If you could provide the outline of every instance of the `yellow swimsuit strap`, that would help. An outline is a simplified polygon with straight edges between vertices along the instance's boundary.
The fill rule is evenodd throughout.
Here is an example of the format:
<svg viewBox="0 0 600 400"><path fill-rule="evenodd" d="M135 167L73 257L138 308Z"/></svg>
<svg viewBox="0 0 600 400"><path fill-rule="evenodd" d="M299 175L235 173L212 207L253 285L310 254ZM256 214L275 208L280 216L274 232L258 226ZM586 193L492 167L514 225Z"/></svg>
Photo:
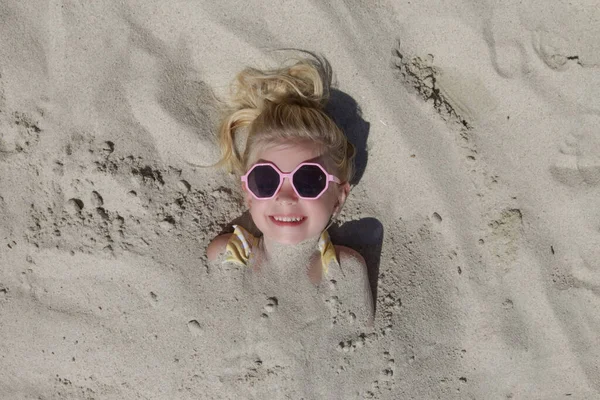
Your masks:
<svg viewBox="0 0 600 400"><path fill-rule="evenodd" d="M234 225L234 231L226 246L226 253L224 262L229 262L237 264L241 266L247 266L252 249L258 245L259 239L242 227L238 225ZM323 274L326 275L331 262L338 262L335 248L327 231L323 231L318 243L318 248L321 254Z"/></svg>
<svg viewBox="0 0 600 400"><path fill-rule="evenodd" d="M253 247L258 246L258 238L254 236L245 229L238 225L234 225L234 231L226 246L226 257L224 262L231 262L243 266L247 265Z"/></svg>
<svg viewBox="0 0 600 400"><path fill-rule="evenodd" d="M318 244L318 248L321 254L321 258L323 271L323 275L326 277L330 263L333 262L338 263L335 247L331 241L330 236L326 230L321 234Z"/></svg>

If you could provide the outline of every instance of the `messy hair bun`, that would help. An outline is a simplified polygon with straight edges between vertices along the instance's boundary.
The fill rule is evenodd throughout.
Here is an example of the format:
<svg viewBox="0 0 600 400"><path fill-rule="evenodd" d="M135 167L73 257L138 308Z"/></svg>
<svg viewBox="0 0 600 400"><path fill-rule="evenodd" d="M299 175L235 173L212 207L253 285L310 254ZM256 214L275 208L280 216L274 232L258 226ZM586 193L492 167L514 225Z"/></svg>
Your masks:
<svg viewBox="0 0 600 400"><path fill-rule="evenodd" d="M266 71L251 68L246 68L238 74L232 85L229 108L221 123L218 134L222 157L218 164L239 175L246 171L265 147L272 144L310 142L320 148L320 152L343 181L349 181L352 174L352 161L355 153L354 148L347 140L343 132L325 112L324 108L328 100L331 80L328 65L323 61L316 59L302 59L293 65ZM247 137L243 150L236 145L242 138L238 136L245 133Z"/></svg>

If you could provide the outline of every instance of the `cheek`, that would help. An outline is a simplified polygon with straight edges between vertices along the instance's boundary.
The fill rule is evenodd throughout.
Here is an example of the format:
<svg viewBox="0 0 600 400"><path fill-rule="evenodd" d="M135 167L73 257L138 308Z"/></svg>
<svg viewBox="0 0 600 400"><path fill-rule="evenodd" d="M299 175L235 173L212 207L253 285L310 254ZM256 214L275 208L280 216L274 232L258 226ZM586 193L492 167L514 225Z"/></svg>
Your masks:
<svg viewBox="0 0 600 400"><path fill-rule="evenodd" d="M252 220L257 228L261 231L265 228L264 223L264 217L267 212L266 211L263 204L261 202L254 200L250 208L249 209L249 213Z"/></svg>
<svg viewBox="0 0 600 400"><path fill-rule="evenodd" d="M253 200L249 209L250 214L255 221L260 220L265 218L265 216L271 214L273 210L273 206L269 200L259 200L253 199Z"/></svg>
<svg viewBox="0 0 600 400"><path fill-rule="evenodd" d="M260 201L253 199L253 200L250 204L249 211L250 209L251 214L257 214L265 210L265 201Z"/></svg>
<svg viewBox="0 0 600 400"><path fill-rule="evenodd" d="M324 204L324 207L330 212L332 212L337 202L337 195L336 191L331 188L330 188L327 193L323 196L322 200Z"/></svg>
<svg viewBox="0 0 600 400"><path fill-rule="evenodd" d="M323 215L328 217L332 214L334 201L333 197L324 195L323 197L317 200L307 204L307 208L310 209L313 214Z"/></svg>

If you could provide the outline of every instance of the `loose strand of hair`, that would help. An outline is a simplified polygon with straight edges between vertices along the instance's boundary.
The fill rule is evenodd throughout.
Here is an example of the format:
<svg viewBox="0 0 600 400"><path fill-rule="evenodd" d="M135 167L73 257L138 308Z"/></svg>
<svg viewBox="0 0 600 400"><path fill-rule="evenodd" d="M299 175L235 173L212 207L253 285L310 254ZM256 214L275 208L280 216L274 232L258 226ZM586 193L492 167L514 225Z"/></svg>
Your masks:
<svg viewBox="0 0 600 400"><path fill-rule="evenodd" d="M244 108L233 112L223 121L219 129L219 143L222 156L216 166L225 166L229 172L239 173L242 168L242 161L240 155L243 151L236 150L236 135L242 128L249 127L259 114L257 109Z"/></svg>

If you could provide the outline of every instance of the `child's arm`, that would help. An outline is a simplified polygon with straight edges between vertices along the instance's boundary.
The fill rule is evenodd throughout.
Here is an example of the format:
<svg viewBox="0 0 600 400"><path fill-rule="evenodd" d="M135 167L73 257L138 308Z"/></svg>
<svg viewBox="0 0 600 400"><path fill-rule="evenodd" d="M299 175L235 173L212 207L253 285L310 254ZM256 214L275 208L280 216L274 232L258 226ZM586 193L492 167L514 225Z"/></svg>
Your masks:
<svg viewBox="0 0 600 400"><path fill-rule="evenodd" d="M358 316L366 316L367 326L372 327L374 323L374 312L373 301L366 263L363 257L356 251L345 246L335 245L342 274L349 280L348 285L344 285L353 291L346 295L351 298L358 294L360 300L355 304L356 310L350 310ZM354 290L359 290L356 294Z"/></svg>
<svg viewBox="0 0 600 400"><path fill-rule="evenodd" d="M210 263L216 260L225 252L227 244L232 234L224 234L218 236L210 242L207 248L207 257Z"/></svg>

